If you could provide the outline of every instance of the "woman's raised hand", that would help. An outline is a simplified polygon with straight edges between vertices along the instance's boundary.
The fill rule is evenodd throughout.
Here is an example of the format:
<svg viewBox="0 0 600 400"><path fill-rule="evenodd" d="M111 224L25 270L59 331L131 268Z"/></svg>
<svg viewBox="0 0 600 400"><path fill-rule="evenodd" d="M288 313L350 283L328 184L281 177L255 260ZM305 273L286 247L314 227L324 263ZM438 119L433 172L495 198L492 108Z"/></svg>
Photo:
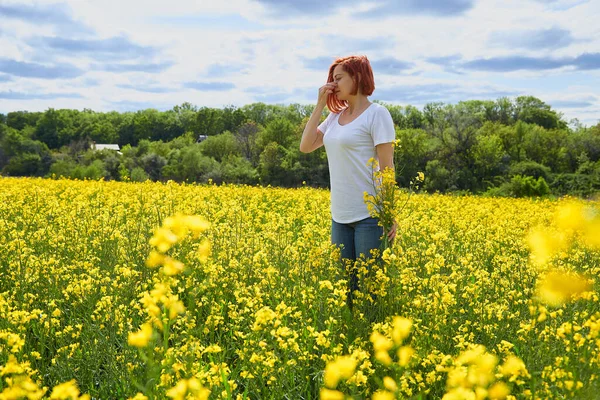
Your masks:
<svg viewBox="0 0 600 400"><path fill-rule="evenodd" d="M328 96L334 93L337 85L335 82L329 82L319 88L317 105L323 106L324 107L326 105Z"/></svg>

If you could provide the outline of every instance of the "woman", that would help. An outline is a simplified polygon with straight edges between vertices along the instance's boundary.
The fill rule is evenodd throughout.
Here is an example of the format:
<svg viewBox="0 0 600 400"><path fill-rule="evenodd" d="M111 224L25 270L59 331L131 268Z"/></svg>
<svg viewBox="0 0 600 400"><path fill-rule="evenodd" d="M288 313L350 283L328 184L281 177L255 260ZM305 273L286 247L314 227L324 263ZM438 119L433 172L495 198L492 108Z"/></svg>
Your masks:
<svg viewBox="0 0 600 400"><path fill-rule="evenodd" d="M366 56L351 56L337 59L329 68L327 83L319 89L317 104L304 130L300 145L300 152L309 153L325 145L330 173L332 228L331 239L333 244L341 247L341 257L352 262L362 256L371 257L371 250L380 248L383 230L371 216L363 199L364 192L374 193L372 169L367 164L371 158L377 159L381 169L393 168L393 143L395 139L395 129L390 113L386 108L378 104L370 102L368 98L375 90L373 74L369 61ZM352 292L358 289L358 280L355 270L350 277L349 284L348 305L352 308ZM319 124L320 118L326 104L331 112L323 123ZM396 232L396 223L386 234L391 241L395 238Z"/></svg>

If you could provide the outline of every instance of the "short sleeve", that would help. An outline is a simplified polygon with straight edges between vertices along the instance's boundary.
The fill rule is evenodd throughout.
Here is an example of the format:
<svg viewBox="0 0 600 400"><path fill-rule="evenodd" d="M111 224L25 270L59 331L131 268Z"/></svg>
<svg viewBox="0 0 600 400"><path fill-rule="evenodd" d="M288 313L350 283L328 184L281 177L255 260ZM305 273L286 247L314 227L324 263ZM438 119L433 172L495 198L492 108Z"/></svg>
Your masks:
<svg viewBox="0 0 600 400"><path fill-rule="evenodd" d="M388 109L383 106L379 106L374 115L371 128L371 133L373 140L374 146L385 143L390 143L395 141L395 129L393 121L390 113Z"/></svg>
<svg viewBox="0 0 600 400"><path fill-rule="evenodd" d="M318 130L324 134L325 134L330 124L333 119L335 114L331 112L330 112L328 116L326 118L317 128Z"/></svg>

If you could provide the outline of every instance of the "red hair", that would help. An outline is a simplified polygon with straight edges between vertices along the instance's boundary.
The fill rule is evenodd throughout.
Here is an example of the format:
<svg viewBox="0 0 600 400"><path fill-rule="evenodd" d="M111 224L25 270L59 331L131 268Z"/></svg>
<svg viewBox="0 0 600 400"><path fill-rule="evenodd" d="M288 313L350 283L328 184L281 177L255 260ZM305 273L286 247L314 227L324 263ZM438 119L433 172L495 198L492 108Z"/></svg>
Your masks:
<svg viewBox="0 0 600 400"><path fill-rule="evenodd" d="M366 56L349 56L336 59L330 67L327 82L334 82L333 71L340 64L343 70L348 73L355 83L351 94L355 96L360 88L361 95L370 96L375 89L373 73L370 63ZM335 94L329 94L327 101L327 105L330 111L334 113L339 113L348 106L347 100L339 100Z"/></svg>

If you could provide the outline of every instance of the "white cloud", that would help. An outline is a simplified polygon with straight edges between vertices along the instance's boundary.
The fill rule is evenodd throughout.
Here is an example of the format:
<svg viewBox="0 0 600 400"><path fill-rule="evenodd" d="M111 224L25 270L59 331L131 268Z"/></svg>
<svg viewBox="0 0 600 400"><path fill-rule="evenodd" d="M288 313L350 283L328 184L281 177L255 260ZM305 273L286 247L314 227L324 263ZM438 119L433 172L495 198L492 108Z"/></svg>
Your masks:
<svg viewBox="0 0 600 400"><path fill-rule="evenodd" d="M221 107L228 104L242 105L257 101L313 102L318 87L326 80L328 62L335 57L355 53L367 54L376 67L383 60L387 66L396 65L396 74L376 74L377 91L391 98L398 92L397 103L421 105L434 100L451 102L507 94L529 94L556 101L571 115L581 111L586 122L594 123L600 116L589 111L598 108L598 100L583 100L600 89L600 69L576 70L572 67L537 70L533 68L509 72L464 68L465 62L475 66L512 57L517 61L530 60L574 59L585 53L600 53L600 30L596 22L600 15L600 1L558 0L550 3L532 0L481 0L471 1L455 0L455 12L445 14L410 11L416 2L406 0L402 10L375 19L359 17L378 5L392 4L385 0L370 2L341 2L322 7L319 1L318 13L273 14L268 2L253 0L230 0L226 2L185 0L176 2L129 0L107 0L100 2L72 0L56 5L56 0L0 3L11 8L13 16L0 15L0 59L46 66L51 70L62 63L84 71L83 76L46 79L13 75L4 80L7 71L1 71L0 92L81 93L82 99L0 100L0 113L17 109L42 110L49 107L88 108L99 110L136 108L154 104L158 108L170 108L185 101L201 106ZM541 34L537 47L534 40L519 42L519 36L528 32ZM320 59L323 70L308 69L307 60ZM39 13L54 11L46 23L40 23ZM186 82L200 82L199 89L186 88ZM232 85L230 90L214 90L220 83ZM118 43L132 50L119 52ZM27 10L38 13L27 20ZM94 46L103 46L103 52L94 52ZM132 63L141 65L130 72ZM553 37L562 44L553 46ZM23 12L15 18L15 9ZM591 102L596 106L582 107Z"/></svg>

